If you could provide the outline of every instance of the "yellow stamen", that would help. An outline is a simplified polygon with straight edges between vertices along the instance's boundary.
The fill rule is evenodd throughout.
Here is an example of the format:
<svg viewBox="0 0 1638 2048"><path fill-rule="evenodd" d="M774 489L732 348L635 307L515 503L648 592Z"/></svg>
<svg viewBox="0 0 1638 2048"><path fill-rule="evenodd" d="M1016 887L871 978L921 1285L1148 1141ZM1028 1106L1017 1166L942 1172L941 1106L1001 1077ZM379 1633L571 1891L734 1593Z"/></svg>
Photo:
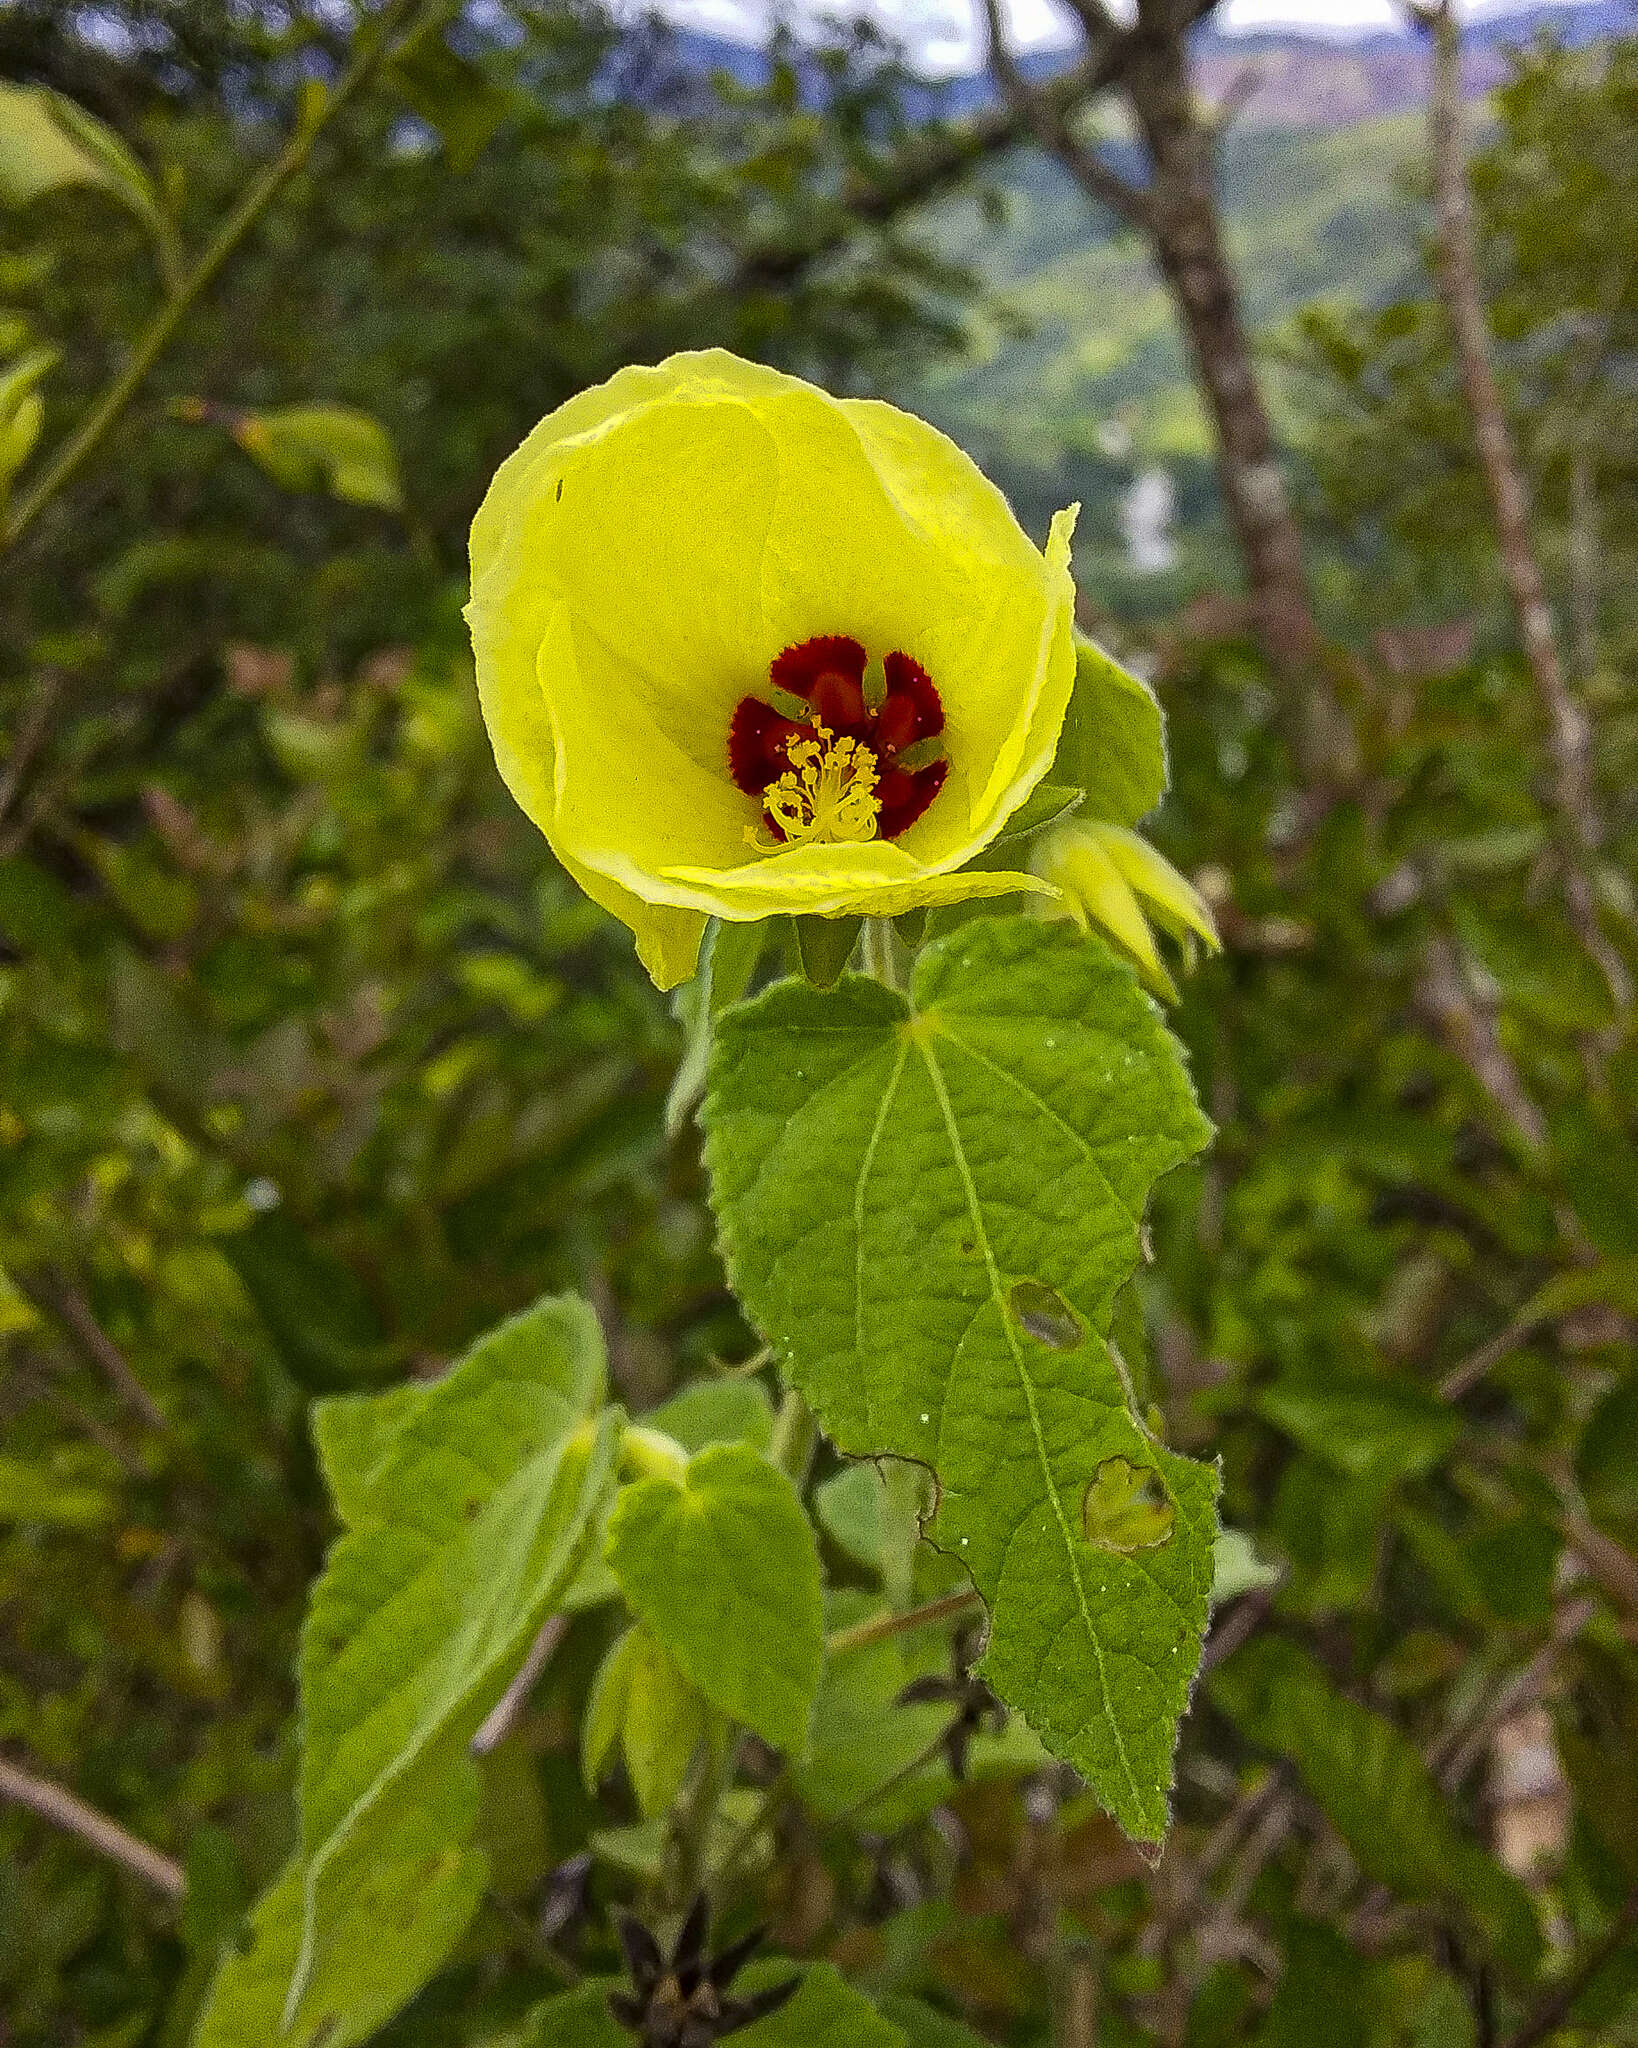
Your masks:
<svg viewBox="0 0 1638 2048"><path fill-rule="evenodd" d="M865 841L875 837L881 804L876 794L877 757L869 747L851 738L838 739L821 723L810 738L793 739L785 750L791 768L763 793L767 812L791 844Z"/></svg>

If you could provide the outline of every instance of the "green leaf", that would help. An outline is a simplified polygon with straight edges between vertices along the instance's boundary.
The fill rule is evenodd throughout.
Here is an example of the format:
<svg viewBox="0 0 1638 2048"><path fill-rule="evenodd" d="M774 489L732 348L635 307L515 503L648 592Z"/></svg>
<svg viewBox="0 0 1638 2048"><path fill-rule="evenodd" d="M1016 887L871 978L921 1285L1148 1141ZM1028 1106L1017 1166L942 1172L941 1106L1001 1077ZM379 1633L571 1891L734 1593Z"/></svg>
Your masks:
<svg viewBox="0 0 1638 2048"><path fill-rule="evenodd" d="M1609 1257L1593 1267L1564 1271L1546 1282L1529 1300L1517 1319L1521 1325L1532 1325L1576 1312L1593 1305L1610 1305L1630 1315L1638 1315L1638 1256Z"/></svg>
<svg viewBox="0 0 1638 2048"><path fill-rule="evenodd" d="M12 481L34 449L44 420L44 405L36 387L57 363L60 353L49 349L29 350L0 372L0 510L4 505Z"/></svg>
<svg viewBox="0 0 1638 2048"><path fill-rule="evenodd" d="M582 1564L612 1484L619 1426L613 1414L582 1422L602 1396L605 1362L596 1318L586 1303L567 1298L542 1302L477 1344L408 1416L378 1474L363 1489L361 1521L336 1544L313 1594L302 1640L302 1841L307 1860L308 1924L297 1996L319 1951L328 1875L373 1808L435 1745L464 1744L480 1723Z"/></svg>
<svg viewBox="0 0 1638 2048"><path fill-rule="evenodd" d="M736 2048L909 2048L904 2030L884 2017L829 1964L804 1965L769 1957L746 1968L733 1982L734 1993L749 1993L779 1983L794 1974L802 1977L801 1989L783 2008L731 2036ZM495 2048L631 2048L631 2037L613 2019L607 2004L609 1991L626 1988L619 1979L604 1979L584 1984L535 2008L521 2027Z"/></svg>
<svg viewBox="0 0 1638 2048"><path fill-rule="evenodd" d="M645 1423L669 1436L691 1453L714 1443L744 1442L765 1453L772 1438L774 1416L772 1404L762 1383L755 1378L698 1380L643 1417Z"/></svg>
<svg viewBox="0 0 1638 2048"><path fill-rule="evenodd" d="M1086 793L1081 815L1125 826L1135 825L1159 804L1168 780L1164 721L1155 697L1144 682L1127 672L1090 640L1078 635L1076 682L1050 778L1053 783L1077 787Z"/></svg>
<svg viewBox="0 0 1638 2048"><path fill-rule="evenodd" d="M1415 1383L1378 1377L1349 1380L1334 1377L1322 1383L1281 1381L1264 1390L1257 1398L1258 1409L1298 1443L1345 1475L1372 1483L1426 1476L1448 1454L1462 1434L1462 1417Z"/></svg>
<svg viewBox="0 0 1638 2048"><path fill-rule="evenodd" d="M407 1382L374 1394L340 1394L313 1401L309 1412L316 1453L339 1518L350 1527L369 1517L373 1489L408 1418L431 1394L431 1386Z"/></svg>
<svg viewBox="0 0 1638 2048"><path fill-rule="evenodd" d="M884 1475L871 1463L850 1464L819 1486L814 1492L814 1507L821 1525L834 1542L856 1562L879 1574L883 1569L889 1532L890 1509Z"/></svg>
<svg viewBox="0 0 1638 2048"><path fill-rule="evenodd" d="M1540 1945L1533 1909L1524 1889L1474 1841L1461 1833L1440 1790L1414 1746L1392 1723L1338 1691L1308 1654L1284 1639L1261 1638L1244 1645L1212 1676L1212 1697L1249 1739L1290 1759L1367 1876L1409 1900L1452 1898L1462 1905L1514 1969L1529 1972Z"/></svg>
<svg viewBox="0 0 1638 2048"><path fill-rule="evenodd" d="M516 2032L495 2048L632 2048L632 2037L615 2020L608 2004L608 1992L623 1988L621 1980L610 1979L585 1983L536 2007Z"/></svg>
<svg viewBox="0 0 1638 2048"><path fill-rule="evenodd" d="M802 1987L783 2008L731 2036L736 2048L910 2048L904 2029L885 2017L829 1964L800 1964L777 1958L764 1958L745 1968L733 1981L733 1992L748 1994L800 1975ZM492 2048L631 2048L631 2037L615 2022L608 2008L608 1993L626 1988L621 1979L592 1980L535 2008L516 2032ZM941 2037L927 2035L926 2039L943 2048Z"/></svg>
<svg viewBox="0 0 1638 2048"><path fill-rule="evenodd" d="M748 1994L770 1987L799 1972L803 1978L800 1990L783 2007L732 2037L738 2048L906 2048L906 2036L828 1963L797 1966L783 1959L768 1957L749 1965L734 1981L734 1992Z"/></svg>
<svg viewBox="0 0 1638 2048"><path fill-rule="evenodd" d="M883 1638L828 1657L815 1707L810 1752L795 1768L796 1783L805 1806L822 1817L833 1819L855 1808L902 1774L907 1774L912 1809L923 1811L932 1803L916 1796L919 1774L908 1771L949 1723L952 1709L940 1703L898 1705L899 1695L916 1677L949 1674L948 1635L934 1628ZM865 1618L876 1602L854 1591L832 1594L831 1619L837 1626ZM882 1799L870 1807L870 1824L886 1828L899 1814ZM943 1790L949 1779L941 1767L931 1762L926 1771Z"/></svg>
<svg viewBox="0 0 1638 2048"><path fill-rule="evenodd" d="M282 1207L256 1216L245 1230L221 1239L221 1248L259 1314L284 1365L300 1385L312 1392L327 1392L381 1372L396 1362L370 1298L352 1272L313 1240Z"/></svg>
<svg viewBox="0 0 1638 2048"><path fill-rule="evenodd" d="M474 64L458 55L434 29L417 35L392 61L390 75L409 105L443 137L450 168L460 175L469 170L511 110L510 97Z"/></svg>
<svg viewBox="0 0 1638 2048"><path fill-rule="evenodd" d="M279 484L292 491L324 491L347 502L396 512L404 509L397 453L382 424L355 408L324 402L234 415L229 428L238 444Z"/></svg>
<svg viewBox="0 0 1638 2048"><path fill-rule="evenodd" d="M116 1509L115 1499L101 1488L57 1473L18 1457L0 1454L0 1526L11 1524L51 1526L81 1529L95 1528L111 1519Z"/></svg>
<svg viewBox="0 0 1638 2048"><path fill-rule="evenodd" d="M1367 2048L1371 2040L1372 2003L1369 1997L1364 1959L1337 1932L1322 1924L1298 1920L1287 1935L1285 1967L1266 2020L1257 2037L1257 2048L1311 2048L1322 2041L1329 2048Z"/></svg>
<svg viewBox="0 0 1638 2048"><path fill-rule="evenodd" d="M996 840L992 841L987 852L1029 836L1066 817L1079 808L1084 799L1080 788L1054 783L1043 783L1037 785L1021 807L1011 815Z"/></svg>
<svg viewBox="0 0 1638 2048"><path fill-rule="evenodd" d="M806 1746L809 1719L823 1661L823 1618L818 1558L813 1532L790 1479L745 1444L716 1445L693 1456L682 1479L654 1476L624 1489L609 1520L606 1556L624 1595L707 1701L778 1749L799 1755Z"/></svg>
<svg viewBox="0 0 1638 2048"><path fill-rule="evenodd" d="M405 1381L375 1393L339 1394L315 1400L310 1411L315 1447L339 1517L349 1526L391 1510L375 1498L392 1453L410 1422L435 1398L445 1381ZM552 1345L565 1303L554 1297L545 1297L485 1334L454 1370L463 1371L481 1355L494 1371L514 1354L526 1360L543 1344ZM602 1398L602 1381L594 1374L571 1402L576 1421Z"/></svg>
<svg viewBox="0 0 1638 2048"><path fill-rule="evenodd" d="M1576 1476L1595 1519L1614 1521L1638 1516L1638 1377L1630 1377L1616 1384L1589 1416L1576 1453Z"/></svg>
<svg viewBox="0 0 1638 2048"><path fill-rule="evenodd" d="M942 1488L933 1537L966 1567L992 1610L984 1677L1083 1775L1130 1833L1153 1841L1164 1835L1175 1732L1199 1653L1212 1576L1216 1474L1158 1445L1132 1411L1122 1373L1106 1342L1114 1296L1138 1262L1141 1214L1153 1180L1200 1149L1209 1131L1191 1096L1179 1049L1130 975L1099 943L1029 918L982 918L933 944L918 958L910 1002L876 983L848 977L829 995L785 982L723 1021L706 1110L707 1154L732 1282L840 1449L853 1456L891 1453L930 1465ZM1108 1460L1119 1457L1168 1501L1175 1519L1169 1539L1148 1549L1112 1546L1088 1529L1087 1496Z"/></svg>
<svg viewBox="0 0 1638 2048"><path fill-rule="evenodd" d="M230 1946L215 1975L193 2039L193 2048L245 2048L253 2042L300 2048L347 2048L376 2032L433 1974L463 1934L483 1894L487 1860L469 1846L478 1811L478 1773L467 1768L419 1772L380 1808L332 1868L334 1907L305 1990L284 2032L287 1993L302 1954L307 1873L298 1861L287 1867L251 1913L241 1947Z"/></svg>
<svg viewBox="0 0 1638 2048"><path fill-rule="evenodd" d="M648 1820L667 1813L676 1798L698 1746L709 1734L705 1704L668 1652L643 1623L636 1624L614 1644L599 1669L587 1705L582 1738L583 1777L592 1791L618 1742L641 1813Z"/></svg>
<svg viewBox="0 0 1638 2048"><path fill-rule="evenodd" d="M160 207L148 172L115 132L64 95L44 87L0 84L0 202L21 206L46 193L76 184L103 189L139 218L154 240L167 278L173 276L178 263L174 232Z"/></svg>
<svg viewBox="0 0 1638 2048"><path fill-rule="evenodd" d="M903 2031L908 2048L987 2048L982 2039L968 2028L915 1998L892 1996L882 1999L881 2013Z"/></svg>

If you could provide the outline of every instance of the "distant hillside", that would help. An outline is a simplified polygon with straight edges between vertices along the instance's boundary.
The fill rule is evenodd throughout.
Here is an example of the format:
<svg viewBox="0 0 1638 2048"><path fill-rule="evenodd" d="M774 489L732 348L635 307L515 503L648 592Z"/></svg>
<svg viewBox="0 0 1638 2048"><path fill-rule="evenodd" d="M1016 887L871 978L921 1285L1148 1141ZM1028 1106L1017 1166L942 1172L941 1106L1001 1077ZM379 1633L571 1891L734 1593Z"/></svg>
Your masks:
<svg viewBox="0 0 1638 2048"><path fill-rule="evenodd" d="M942 250L974 266L996 291L1001 313L974 321L969 352L893 395L948 430L996 476L1031 529L1043 531L1052 510L1076 497L1085 503L1075 554L1081 585L1129 618L1168 613L1195 588L1233 572L1211 470L1210 438L1166 294L1136 238L1119 234L1054 164L1020 150L993 174L1007 198L1005 225L996 226L976 199L965 195L929 210L923 225ZM1264 355L1267 385L1277 420L1286 396L1271 347L1303 307L1320 298L1379 303L1415 273L1427 212L1413 196L1424 147L1427 49L1408 29L1335 37L1291 29L1231 34L1206 21L1194 36L1195 77L1205 99L1241 103L1222 150L1221 197L1248 326ZM1582 0L1582 4L1498 5L1468 19L1465 79L1477 97L1506 75L1506 50L1546 33L1580 46L1638 31L1638 0ZM927 84L917 110L949 118L990 102L990 82L976 74ZM745 44L683 32L688 62L723 65L744 81L763 75L764 57ZM1030 59L1038 77L1063 67L1064 52ZM1111 113L1109 150L1125 155Z"/></svg>
<svg viewBox="0 0 1638 2048"><path fill-rule="evenodd" d="M940 247L979 268L1026 331L978 321L966 360L942 365L898 396L951 433L997 477L1031 527L1041 527L1051 509L1077 495L1087 503L1076 559L1083 578L1131 611L1118 506L1143 471L1163 468L1172 484L1183 547L1177 571L1185 586L1220 561L1209 437L1166 294L1135 237L1115 234L1056 167L1033 153L1020 153L1005 168L1008 221L992 227L974 199L939 208L928 223ZM1287 327L1298 310L1321 296L1371 303L1390 295L1410 277L1426 222L1409 178L1423 143L1419 118L1401 114L1338 130L1243 130L1230 133L1223 155L1223 204L1249 327L1263 344ZM1147 582L1144 595L1158 603L1177 594L1175 577ZM1279 377L1269 380L1279 410Z"/></svg>
<svg viewBox="0 0 1638 2048"><path fill-rule="evenodd" d="M1240 103L1239 122L1248 127L1336 128L1418 107L1425 101L1428 75L1425 40L1406 26L1349 35L1296 27L1240 32L1225 30L1209 17L1192 36L1195 75L1203 97L1216 106L1232 94ZM1506 71L1506 50L1545 34L1578 46L1638 33L1638 0L1507 0L1474 13L1466 23L1465 73L1469 92L1476 97L1494 88ZM766 53L755 43L678 27L675 48L687 65L725 70L747 85L766 77ZM915 101L924 115L957 116L993 102L994 86L983 72L929 81ZM1038 77L1051 75L1073 59L1073 51L1039 53L1025 60L1025 70Z"/></svg>
<svg viewBox="0 0 1638 2048"><path fill-rule="evenodd" d="M1429 72L1426 40L1405 29L1348 37L1281 31L1228 34L1208 22L1195 37L1195 75L1203 97L1218 106L1231 94L1241 101L1239 121L1257 127L1337 128L1421 107L1426 102ZM1481 11L1468 21L1464 42L1464 74L1470 97L1490 92L1507 73L1507 50L1546 35L1577 47L1638 31L1638 9L1628 0L1587 0L1581 5L1502 6Z"/></svg>

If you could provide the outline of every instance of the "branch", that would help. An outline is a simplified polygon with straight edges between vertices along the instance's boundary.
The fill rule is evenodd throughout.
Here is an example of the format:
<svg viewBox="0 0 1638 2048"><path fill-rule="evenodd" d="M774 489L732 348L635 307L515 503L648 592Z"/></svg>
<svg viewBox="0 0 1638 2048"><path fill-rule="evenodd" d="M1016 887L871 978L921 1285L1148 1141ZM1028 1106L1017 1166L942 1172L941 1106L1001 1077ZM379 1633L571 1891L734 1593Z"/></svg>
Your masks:
<svg viewBox="0 0 1638 2048"><path fill-rule="evenodd" d="M1068 113L1046 94L1033 89L1025 79L1008 44L1000 13L1000 0L983 0L990 66L1005 100L1035 136L1041 148L1060 162L1090 198L1103 205L1129 226L1143 227L1148 219L1148 203L1142 191L1122 178L1074 133ZM1124 64L1125 38L1114 34L1111 22L1108 33L1095 28L1094 52L1112 65L1114 77ZM1088 4L1082 15L1096 21L1102 10Z"/></svg>
<svg viewBox="0 0 1638 2048"><path fill-rule="evenodd" d="M11 1276L20 1293L62 1327L85 1358L102 1373L119 1399L150 1427L166 1432L169 1423L120 1349L101 1326L89 1304L65 1276L50 1267L39 1275L15 1273Z"/></svg>
<svg viewBox="0 0 1638 2048"><path fill-rule="evenodd" d="M811 265L836 252L859 228L880 225L952 188L978 166L1029 140L1031 124L1022 112L1004 100L1001 105L962 121L923 131L868 176L854 175L843 185L841 215L800 245L772 244L751 252L714 292L733 296L746 291L787 286ZM1125 40L1106 50L1091 52L1083 62L1037 90L1037 97L1064 120L1119 78L1125 63Z"/></svg>
<svg viewBox="0 0 1638 2048"><path fill-rule="evenodd" d="M1547 722L1555 825L1565 862L1565 896L1570 918L1585 949L1601 968L1618 1011L1625 1011L1633 1000L1633 977L1600 926L1591 873L1603 837L1591 772L1592 731L1586 714L1568 688L1531 529L1528 492L1502 402L1493 362L1490 331L1480 289L1476 236L1467 179L1464 110L1460 80L1461 30L1450 0L1430 6L1411 0L1411 10L1433 39L1433 86L1430 121L1436 211L1437 275L1494 522L1502 567L1523 648Z"/></svg>
<svg viewBox="0 0 1638 2048"><path fill-rule="evenodd" d="M1544 1692L1561 1656L1598 1612L1595 1601L1582 1597L1568 1603L1556 1614L1547 1640L1523 1668L1505 1681L1471 1721L1453 1729L1430 1749L1425 1760L1444 1792L1454 1795L1489 1745L1498 1727L1523 1708L1534 1704Z"/></svg>
<svg viewBox="0 0 1638 2048"><path fill-rule="evenodd" d="M171 1899L179 1901L186 1891L186 1877L182 1865L145 1843L59 1785L28 1772L0 1754L0 1795L76 1836Z"/></svg>
<svg viewBox="0 0 1638 2048"><path fill-rule="evenodd" d="M1516 1067L1501 1040L1494 1016L1480 1004L1469 986L1456 947L1447 936L1439 932L1428 943L1423 974L1416 994L1419 1004L1440 1030L1452 1052L1469 1070L1534 1154L1546 1147L1547 1133L1542 1113L1526 1091Z"/></svg>
<svg viewBox="0 0 1638 2048"><path fill-rule="evenodd" d="M294 135L270 165L252 181L198 261L148 325L129 362L29 490L21 496L8 527L0 531L0 551L14 544L100 447L175 336L185 318L287 184L305 167L321 134L394 52L398 33L423 5L425 0L391 0L368 24L369 39L340 81L311 115L300 114Z"/></svg>
<svg viewBox="0 0 1638 2048"><path fill-rule="evenodd" d="M1572 1510L1562 1514L1560 1526L1567 1543L1591 1576L1611 1599L1633 1619L1638 1621L1638 1559L1619 1542L1599 1529L1584 1514Z"/></svg>

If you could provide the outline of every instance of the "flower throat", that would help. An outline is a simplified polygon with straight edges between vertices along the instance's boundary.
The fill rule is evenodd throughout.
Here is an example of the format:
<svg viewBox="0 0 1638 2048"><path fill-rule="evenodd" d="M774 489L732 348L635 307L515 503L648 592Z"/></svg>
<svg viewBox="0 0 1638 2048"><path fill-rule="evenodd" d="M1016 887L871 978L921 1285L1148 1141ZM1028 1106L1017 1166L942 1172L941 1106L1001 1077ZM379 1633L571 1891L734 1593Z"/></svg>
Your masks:
<svg viewBox="0 0 1638 2048"><path fill-rule="evenodd" d="M896 838L925 813L945 782L944 717L938 691L924 669L904 652L890 652L880 665L869 664L863 644L847 636L820 636L788 647L771 663L767 696L745 696L735 709L728 734L729 769L738 788L762 801L762 825L775 844L840 843ZM766 845L754 830L747 831L751 844Z"/></svg>

